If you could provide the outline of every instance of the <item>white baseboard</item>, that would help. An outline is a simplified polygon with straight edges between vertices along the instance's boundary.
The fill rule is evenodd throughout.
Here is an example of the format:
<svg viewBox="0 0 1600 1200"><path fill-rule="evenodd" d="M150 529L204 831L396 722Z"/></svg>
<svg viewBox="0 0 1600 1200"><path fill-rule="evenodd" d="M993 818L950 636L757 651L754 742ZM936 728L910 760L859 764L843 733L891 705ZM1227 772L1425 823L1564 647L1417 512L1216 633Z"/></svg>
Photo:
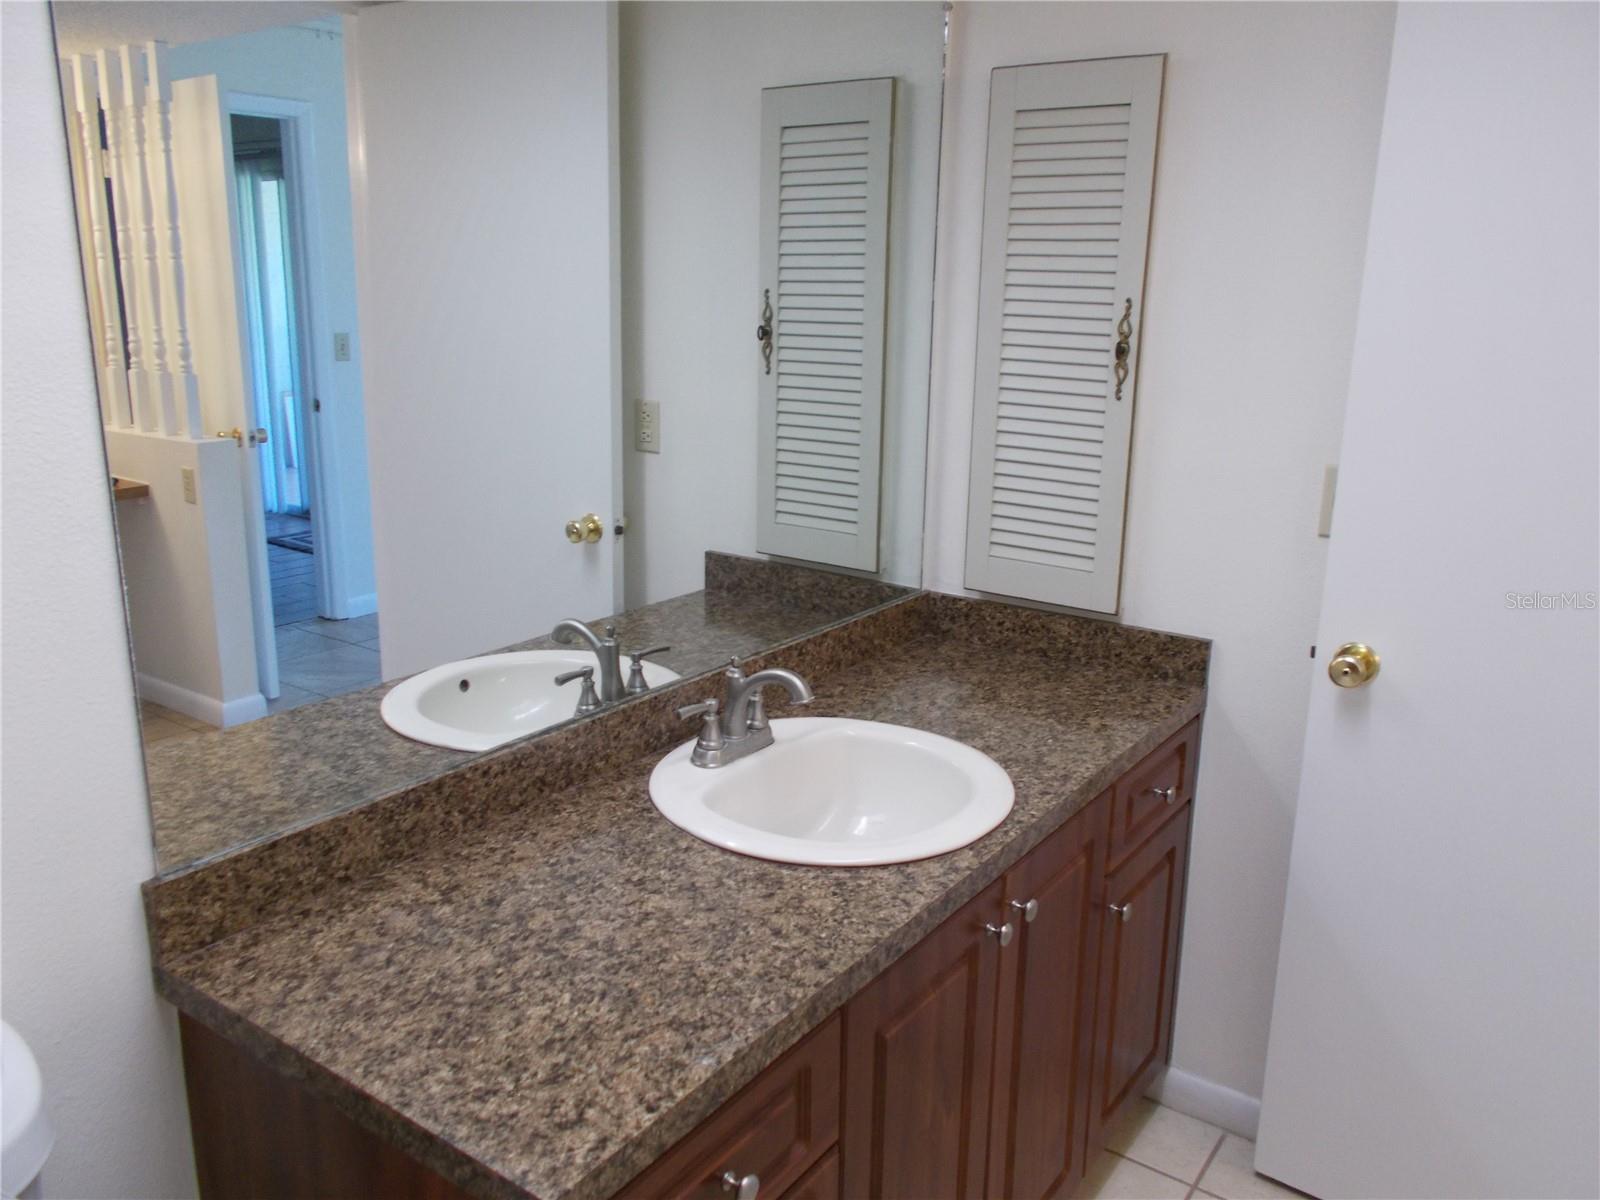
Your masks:
<svg viewBox="0 0 1600 1200"><path fill-rule="evenodd" d="M267 716L267 701L259 691L227 701L204 695L140 671L137 678L139 696L210 725L226 728Z"/></svg>
<svg viewBox="0 0 1600 1200"><path fill-rule="evenodd" d="M1254 1141L1258 1131L1261 1104L1259 1099L1170 1066L1148 1093L1152 1099L1183 1114L1205 1121L1226 1131Z"/></svg>

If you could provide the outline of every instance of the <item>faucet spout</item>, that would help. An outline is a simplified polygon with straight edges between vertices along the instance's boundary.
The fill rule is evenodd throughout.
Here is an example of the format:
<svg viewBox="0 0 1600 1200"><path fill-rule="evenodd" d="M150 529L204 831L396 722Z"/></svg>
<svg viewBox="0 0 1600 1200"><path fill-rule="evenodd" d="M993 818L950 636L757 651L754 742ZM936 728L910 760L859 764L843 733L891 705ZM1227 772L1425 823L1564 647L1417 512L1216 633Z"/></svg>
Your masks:
<svg viewBox="0 0 1600 1200"><path fill-rule="evenodd" d="M767 686L782 686L796 704L808 704L813 698L813 693L806 681L796 673L784 668L767 668L752 675L735 677L730 672L727 685L727 700L723 715L724 736L736 739L744 736L750 731L752 710L759 711L760 693ZM764 712L758 726L765 727Z"/></svg>
<svg viewBox="0 0 1600 1200"><path fill-rule="evenodd" d="M600 701L604 703L612 703L625 697L625 687L620 668L620 644L615 635L615 626L607 625L604 637L598 636L586 623L569 618L558 622L552 629L551 638L558 643L570 645L577 641L584 643L597 659L596 683Z"/></svg>

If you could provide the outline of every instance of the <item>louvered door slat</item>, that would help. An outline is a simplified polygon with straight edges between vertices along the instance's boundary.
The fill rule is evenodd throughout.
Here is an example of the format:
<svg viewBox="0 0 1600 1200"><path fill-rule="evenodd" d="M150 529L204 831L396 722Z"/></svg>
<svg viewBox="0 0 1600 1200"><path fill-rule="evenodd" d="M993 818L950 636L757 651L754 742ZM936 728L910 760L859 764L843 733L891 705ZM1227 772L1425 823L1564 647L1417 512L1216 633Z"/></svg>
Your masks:
<svg viewBox="0 0 1600 1200"><path fill-rule="evenodd" d="M1113 355L1119 320L1131 301L1133 325L1139 324L1163 59L1159 56L1001 69L993 74L985 203L966 580L972 588L1112 613L1117 608L1134 375L1131 371L1117 399Z"/></svg>
<svg viewBox="0 0 1600 1200"><path fill-rule="evenodd" d="M763 94L762 287L772 295L774 342L770 374L763 367L761 393L758 549L769 553L870 570L877 570L887 216L893 81L884 79L767 90Z"/></svg>

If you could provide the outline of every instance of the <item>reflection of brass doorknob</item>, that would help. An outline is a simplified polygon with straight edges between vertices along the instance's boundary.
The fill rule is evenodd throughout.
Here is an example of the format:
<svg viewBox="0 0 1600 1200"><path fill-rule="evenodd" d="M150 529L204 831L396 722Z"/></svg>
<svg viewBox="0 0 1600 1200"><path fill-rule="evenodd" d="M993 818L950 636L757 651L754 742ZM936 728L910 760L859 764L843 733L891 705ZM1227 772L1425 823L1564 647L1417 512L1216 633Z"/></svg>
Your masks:
<svg viewBox="0 0 1600 1200"><path fill-rule="evenodd" d="M566 538L574 544L599 542L604 532L604 526L597 515L590 513L578 519L567 522L565 528Z"/></svg>
<svg viewBox="0 0 1600 1200"><path fill-rule="evenodd" d="M1337 685L1343 688L1358 688L1370 682L1379 674L1380 659L1377 653L1369 646L1359 643L1347 643L1338 647L1328 669L1329 678Z"/></svg>

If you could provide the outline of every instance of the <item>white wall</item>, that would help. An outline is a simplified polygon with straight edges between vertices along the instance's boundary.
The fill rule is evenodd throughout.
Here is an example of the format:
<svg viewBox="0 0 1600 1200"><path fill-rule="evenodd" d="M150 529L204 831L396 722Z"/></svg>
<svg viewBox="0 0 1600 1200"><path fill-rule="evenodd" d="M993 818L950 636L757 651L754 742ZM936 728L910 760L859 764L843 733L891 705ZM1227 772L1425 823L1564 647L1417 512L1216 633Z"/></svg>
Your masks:
<svg viewBox="0 0 1600 1200"><path fill-rule="evenodd" d="M238 549L245 537L239 448L226 438L194 441L138 432L105 429L107 462L113 475L148 483L149 497L119 502L117 518L130 625L143 697L216 725L231 725L266 716L266 704L258 685L250 608L248 562ZM196 504L185 502L182 470L195 472Z"/></svg>
<svg viewBox="0 0 1600 1200"><path fill-rule="evenodd" d="M959 4L953 12L941 181L924 586L961 593L989 72L994 66L1157 52L1169 54L1157 171L1127 519L1122 620L1215 639L1197 805L1172 1082L1210 1099L1212 1115L1248 1129L1260 1094L1306 705L1305 670L1319 607L1326 544L1315 536L1323 467L1337 457L1394 15L1386 4Z"/></svg>
<svg viewBox="0 0 1600 1200"><path fill-rule="evenodd" d="M0 917L0 1008L38 1056L58 1141L44 1173L48 1195L82 1197L181 1197L195 1194L173 1013L154 994L137 884L154 872L138 730L98 414L48 14L43 3L0 4L0 41L3 45L3 328L3 425L3 515L0 725L0 842L5 892Z"/></svg>
<svg viewBox="0 0 1600 1200"><path fill-rule="evenodd" d="M313 280L312 355L317 393L323 407L315 420L330 463L321 475L328 486L318 518L341 547L333 616L353 616L372 611L376 604L362 360L358 321L351 206L343 36L337 28L293 26L170 47L166 61L174 79L215 74L226 103L230 92L310 103L311 151L317 212L306 230L319 270ZM351 358L342 362L334 359L332 339L335 331L351 334Z"/></svg>
<svg viewBox="0 0 1600 1200"><path fill-rule="evenodd" d="M765 87L897 75L885 397L881 576L896 582L919 582L934 217L937 191L943 19L939 3L833 4L739 3L621 4L624 394L629 412L640 398L661 404L662 452L625 451L628 605L658 601L702 587L704 550L755 553L759 286L760 90Z"/></svg>
<svg viewBox="0 0 1600 1200"><path fill-rule="evenodd" d="M615 253L615 9L603 3L410 3L368 7L347 23L353 101L360 109L356 180L361 311L367 342L366 370L383 676L391 678L544 633L561 617L603 615L614 605L613 540L609 530L599 546L569 546L564 523L589 511L608 519L620 500L614 432L618 395Z"/></svg>

